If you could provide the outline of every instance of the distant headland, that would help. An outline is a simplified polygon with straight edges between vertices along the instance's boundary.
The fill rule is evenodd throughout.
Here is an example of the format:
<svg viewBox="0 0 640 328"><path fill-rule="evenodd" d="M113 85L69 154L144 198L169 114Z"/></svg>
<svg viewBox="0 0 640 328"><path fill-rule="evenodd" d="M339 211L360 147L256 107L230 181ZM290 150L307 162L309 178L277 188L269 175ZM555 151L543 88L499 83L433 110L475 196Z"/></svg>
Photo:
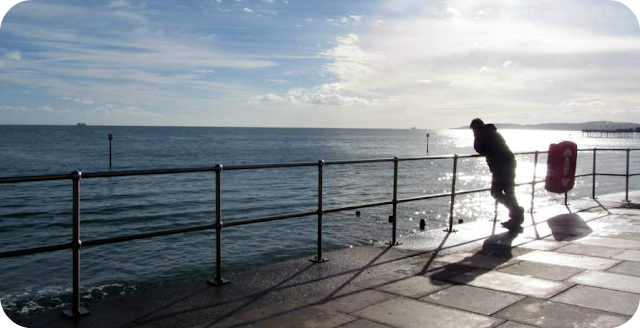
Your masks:
<svg viewBox="0 0 640 328"><path fill-rule="evenodd" d="M523 125L517 124L497 123L493 123L498 129L516 129L539 130L558 130L571 131L594 130L606 130L629 129L633 129L640 128L640 123L621 122L603 121L589 121L591 122L577 123L554 123L532 124L527 124ZM458 129L468 129L468 126L455 128Z"/></svg>

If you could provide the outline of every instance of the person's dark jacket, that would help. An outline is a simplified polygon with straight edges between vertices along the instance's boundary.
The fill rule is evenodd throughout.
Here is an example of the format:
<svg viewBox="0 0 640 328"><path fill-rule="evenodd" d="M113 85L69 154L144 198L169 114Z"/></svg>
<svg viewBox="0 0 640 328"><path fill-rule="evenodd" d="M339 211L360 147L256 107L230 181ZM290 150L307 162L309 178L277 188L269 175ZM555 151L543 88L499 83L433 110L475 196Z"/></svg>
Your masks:
<svg viewBox="0 0 640 328"><path fill-rule="evenodd" d="M497 132L497 128L492 124L486 124L474 129L475 140L474 143L474 149L481 155L485 156L491 172L499 171L502 168L515 168L516 165L515 158L502 136Z"/></svg>

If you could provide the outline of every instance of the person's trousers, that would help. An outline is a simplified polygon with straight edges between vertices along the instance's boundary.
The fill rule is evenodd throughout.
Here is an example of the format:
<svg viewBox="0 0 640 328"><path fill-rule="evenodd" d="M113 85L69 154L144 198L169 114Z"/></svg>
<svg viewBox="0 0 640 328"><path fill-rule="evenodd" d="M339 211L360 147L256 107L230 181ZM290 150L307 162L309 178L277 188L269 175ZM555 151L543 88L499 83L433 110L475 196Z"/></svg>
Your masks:
<svg viewBox="0 0 640 328"><path fill-rule="evenodd" d="M492 174L491 194L494 198L497 201L509 209L510 214L520 211L520 207L515 196L515 166L511 167L506 167L494 168Z"/></svg>

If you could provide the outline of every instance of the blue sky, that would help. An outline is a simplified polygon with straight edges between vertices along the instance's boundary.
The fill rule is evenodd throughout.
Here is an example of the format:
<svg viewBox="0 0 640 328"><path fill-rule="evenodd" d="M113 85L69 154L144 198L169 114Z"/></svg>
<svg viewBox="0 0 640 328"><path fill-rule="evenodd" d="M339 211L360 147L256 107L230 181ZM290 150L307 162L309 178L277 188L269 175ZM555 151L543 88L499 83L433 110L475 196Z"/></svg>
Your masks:
<svg viewBox="0 0 640 328"><path fill-rule="evenodd" d="M14 6L4 17L1 27L0 66L2 70L1 124L73 124L80 122L97 125L257 126L289 127L444 128L466 125L473 117L482 117L485 121L523 124L601 120L640 122L640 26L634 14L621 3L607 0L387 0L313 1L307 0L79 1L28 1Z"/></svg>

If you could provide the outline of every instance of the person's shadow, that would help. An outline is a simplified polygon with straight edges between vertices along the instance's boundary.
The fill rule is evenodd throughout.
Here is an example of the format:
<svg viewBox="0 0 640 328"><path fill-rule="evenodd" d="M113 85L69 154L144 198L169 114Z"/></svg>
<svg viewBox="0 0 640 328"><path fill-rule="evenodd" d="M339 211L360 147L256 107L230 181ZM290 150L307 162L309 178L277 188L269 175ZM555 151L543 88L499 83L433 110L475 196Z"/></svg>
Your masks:
<svg viewBox="0 0 640 328"><path fill-rule="evenodd" d="M465 282L469 282L486 272L482 270L494 270L514 257L512 251L512 242L517 237L520 232L514 232L508 231L503 233L493 235L485 240L481 249L476 252L472 255L466 257L458 262L446 265L443 269L439 270L429 277L433 280L448 281L455 276L473 271L478 274L465 275Z"/></svg>

